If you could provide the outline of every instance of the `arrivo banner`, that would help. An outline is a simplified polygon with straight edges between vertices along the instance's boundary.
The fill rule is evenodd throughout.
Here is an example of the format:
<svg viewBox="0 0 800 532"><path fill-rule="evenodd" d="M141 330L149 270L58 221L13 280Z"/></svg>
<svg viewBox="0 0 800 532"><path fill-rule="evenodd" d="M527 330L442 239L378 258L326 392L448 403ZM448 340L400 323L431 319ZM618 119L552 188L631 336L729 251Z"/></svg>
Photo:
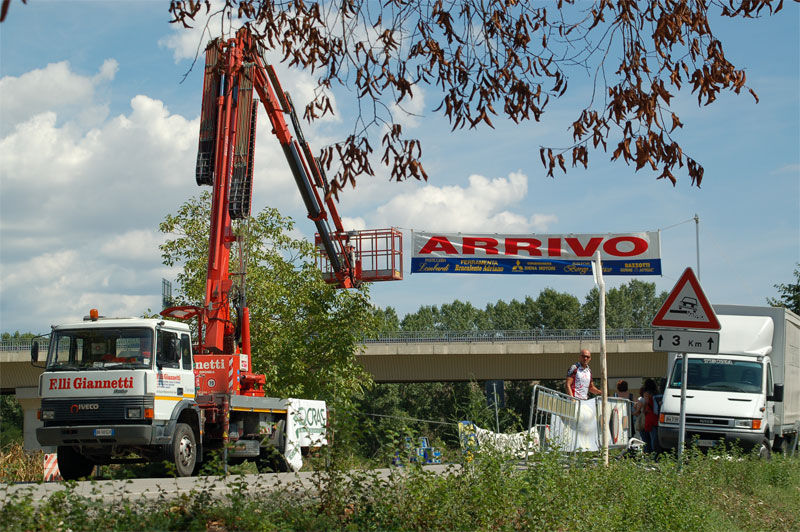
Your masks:
<svg viewBox="0 0 800 532"><path fill-rule="evenodd" d="M661 275L660 241L658 232L645 232L614 234L521 234L479 234L413 232L412 273L530 274L561 275L592 275L591 264L597 252L601 254L604 275Z"/></svg>

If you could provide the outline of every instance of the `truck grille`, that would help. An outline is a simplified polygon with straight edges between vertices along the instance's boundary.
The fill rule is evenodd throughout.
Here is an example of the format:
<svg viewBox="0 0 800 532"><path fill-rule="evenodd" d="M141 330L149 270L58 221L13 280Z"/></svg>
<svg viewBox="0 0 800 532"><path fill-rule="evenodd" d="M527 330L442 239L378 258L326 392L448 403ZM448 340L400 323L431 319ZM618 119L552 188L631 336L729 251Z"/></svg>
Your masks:
<svg viewBox="0 0 800 532"><path fill-rule="evenodd" d="M686 423L694 425L702 425L712 427L728 427L732 426L732 420L728 418L698 417L700 416L690 416L686 415Z"/></svg>
<svg viewBox="0 0 800 532"><path fill-rule="evenodd" d="M111 422L118 424L123 424L127 422L125 415L126 409L131 407L154 408L154 397L101 397L100 398L62 399L42 399L42 410L54 410L54 420L44 422L44 426L54 426L67 424L72 425L90 425ZM142 423L141 419L129 421L135 423Z"/></svg>

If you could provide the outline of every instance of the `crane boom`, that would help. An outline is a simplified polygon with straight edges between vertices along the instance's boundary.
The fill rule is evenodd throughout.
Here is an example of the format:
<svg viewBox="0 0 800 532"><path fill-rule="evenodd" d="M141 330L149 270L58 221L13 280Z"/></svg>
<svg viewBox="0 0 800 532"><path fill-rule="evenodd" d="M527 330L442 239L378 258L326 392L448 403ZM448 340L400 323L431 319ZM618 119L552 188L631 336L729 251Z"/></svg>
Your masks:
<svg viewBox="0 0 800 532"><path fill-rule="evenodd" d="M161 314L182 318L199 317L199 352L210 354L238 353L245 355L243 383L263 384L263 377L250 374L249 310L244 295L244 272L239 272L241 286L235 291L229 264L232 244L238 240L233 229L233 220L250 217L253 177L253 164L258 101L263 105L271 124L273 134L278 138L307 211L317 230L316 243L321 248L320 262L325 280L342 288L355 288L363 281L402 280L402 234L396 229L345 232L334 201L328 193L328 183L304 136L290 96L283 90L273 67L266 60L265 52L245 25L230 39L215 38L207 45L196 174L196 184L212 186L212 197L206 289L204 307L172 307ZM236 309L237 325L234 321L232 306ZM286 119L287 114L294 131L294 136Z"/></svg>

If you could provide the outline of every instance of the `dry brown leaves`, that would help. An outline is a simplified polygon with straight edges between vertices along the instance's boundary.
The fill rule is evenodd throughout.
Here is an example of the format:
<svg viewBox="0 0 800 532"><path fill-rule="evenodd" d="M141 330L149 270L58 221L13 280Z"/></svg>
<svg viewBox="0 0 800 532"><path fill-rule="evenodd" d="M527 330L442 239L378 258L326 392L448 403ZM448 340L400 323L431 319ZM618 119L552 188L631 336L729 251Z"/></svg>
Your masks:
<svg viewBox="0 0 800 532"><path fill-rule="evenodd" d="M346 184L355 185L359 176L376 174L371 159L376 156L368 139L375 128L382 129L380 163L390 169L391 180L427 179L419 140L405 137L392 109L413 98L416 85L436 86L443 96L435 109L449 119L452 129L492 127L495 116L518 122L540 119L551 99L561 98L568 90L567 68L596 72L596 94L570 126L574 144L566 148L540 147L540 157L549 177L566 170L566 156L570 153L572 166L589 167L589 152L615 145L611 157L676 183L675 173L684 167L693 185L701 185L704 167L687 155L671 134L684 123L670 107L671 98L686 84L702 106L714 102L721 91L739 92L747 87L745 73L726 60L722 44L712 33L709 10L727 17L751 18L780 11L783 0L593 0L560 0L556 5L502 0L384 0L380 5L364 0L347 0L336 4L302 1L226 0L223 16L244 18L263 46L280 52L286 63L318 74L317 96L305 109L304 117L311 122L334 112L329 98L334 86L344 87L355 92L360 111L351 136L322 150L321 161L327 170L335 168L330 194L337 195ZM173 0L170 6L173 22L189 26L201 9L211 10L209 1Z"/></svg>

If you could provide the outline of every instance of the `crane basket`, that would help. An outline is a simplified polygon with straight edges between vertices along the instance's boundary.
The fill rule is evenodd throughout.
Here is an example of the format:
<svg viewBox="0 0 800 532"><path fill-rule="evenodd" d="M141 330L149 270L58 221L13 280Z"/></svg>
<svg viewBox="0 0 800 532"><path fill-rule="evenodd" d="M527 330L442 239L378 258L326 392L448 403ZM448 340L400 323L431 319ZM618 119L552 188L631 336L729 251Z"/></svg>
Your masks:
<svg viewBox="0 0 800 532"><path fill-rule="evenodd" d="M354 265L355 271L355 279L359 282L367 282L403 280L402 263L402 233L398 228L385 229L337 232L332 233L332 238L342 244L341 249L350 250L349 263ZM316 233L315 244L320 251L318 262L325 282L340 284L342 281L334 270L324 249L320 235Z"/></svg>

